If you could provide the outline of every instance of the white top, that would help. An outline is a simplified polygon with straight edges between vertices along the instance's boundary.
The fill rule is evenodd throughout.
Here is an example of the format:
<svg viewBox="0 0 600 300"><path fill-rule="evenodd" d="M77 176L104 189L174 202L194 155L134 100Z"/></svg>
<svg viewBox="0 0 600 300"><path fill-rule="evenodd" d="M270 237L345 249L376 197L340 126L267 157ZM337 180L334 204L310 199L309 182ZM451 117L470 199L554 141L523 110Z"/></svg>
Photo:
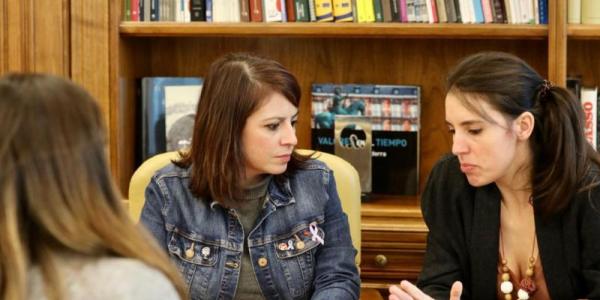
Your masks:
<svg viewBox="0 0 600 300"><path fill-rule="evenodd" d="M118 300L135 299L162 300L181 300L174 287L164 274L137 260L125 258L103 258L95 259L76 256L59 256L57 261L60 277L64 286L63 293L63 299L79 299L94 300L107 299ZM33 267L30 272L28 280L28 299L47 299L43 287L43 278L39 267Z"/></svg>

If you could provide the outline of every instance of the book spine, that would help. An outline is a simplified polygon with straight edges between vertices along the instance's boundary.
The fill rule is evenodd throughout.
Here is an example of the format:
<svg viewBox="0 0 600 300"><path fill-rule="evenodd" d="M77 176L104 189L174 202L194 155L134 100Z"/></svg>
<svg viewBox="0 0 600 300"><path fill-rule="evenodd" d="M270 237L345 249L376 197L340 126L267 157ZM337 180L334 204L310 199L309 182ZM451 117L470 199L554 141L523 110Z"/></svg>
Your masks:
<svg viewBox="0 0 600 300"><path fill-rule="evenodd" d="M329 22L333 21L333 9L331 0L315 0L315 7L316 21L319 22Z"/></svg>
<svg viewBox="0 0 600 300"><path fill-rule="evenodd" d="M308 0L309 7L309 11L310 21L312 22L316 22L316 15L315 0Z"/></svg>
<svg viewBox="0 0 600 300"><path fill-rule="evenodd" d="M581 0L568 0L568 23L573 24L580 24L581 22Z"/></svg>
<svg viewBox="0 0 600 300"><path fill-rule="evenodd" d="M281 16L281 21L283 22L287 22L287 17L286 0L280 0L279 2L280 6Z"/></svg>
<svg viewBox="0 0 600 300"><path fill-rule="evenodd" d="M539 0L539 14L540 24L548 24L548 5L547 0Z"/></svg>
<svg viewBox="0 0 600 300"><path fill-rule="evenodd" d="M352 4L351 0L333 0L333 15L336 23L337 22L352 22L353 20Z"/></svg>
<svg viewBox="0 0 600 300"><path fill-rule="evenodd" d="M445 5L445 0L435 0L436 2L437 12L438 22L441 23L446 23L448 22L447 15L447 9Z"/></svg>
<svg viewBox="0 0 600 300"><path fill-rule="evenodd" d="M596 0L581 0L581 24L600 24L600 1Z"/></svg>
<svg viewBox="0 0 600 300"><path fill-rule="evenodd" d="M206 19L205 0L191 0L190 3L191 17L191 21L206 21Z"/></svg>
<svg viewBox="0 0 600 300"><path fill-rule="evenodd" d="M481 0L481 4L483 13L484 21L486 23L492 23L494 19L493 17L491 0Z"/></svg>
<svg viewBox="0 0 600 300"><path fill-rule="evenodd" d="M382 8L383 18L383 22L391 22L396 20L392 20L392 13L391 4L389 0L382 0Z"/></svg>
<svg viewBox="0 0 600 300"><path fill-rule="evenodd" d="M131 21L131 1L133 0L124 0L123 3L123 21Z"/></svg>
<svg viewBox="0 0 600 300"><path fill-rule="evenodd" d="M405 23L409 22L408 13L407 0L399 0L398 6L398 10L400 15L400 21L404 23Z"/></svg>
<svg viewBox="0 0 600 300"><path fill-rule="evenodd" d="M581 87L581 103L583 110L585 118L584 127L584 132L587 140L595 149L597 142L597 134L596 130L597 118L597 104L598 92L597 87L593 88Z"/></svg>
<svg viewBox="0 0 600 300"><path fill-rule="evenodd" d="M445 0L446 11L447 15L447 21L450 23L456 23L457 21L456 16L456 12L455 5L453 0Z"/></svg>
<svg viewBox="0 0 600 300"><path fill-rule="evenodd" d="M475 17L474 22L477 23L484 23L483 11L482 6L481 0L472 0L473 2L474 15Z"/></svg>
<svg viewBox="0 0 600 300"><path fill-rule="evenodd" d="M250 20L253 22L262 22L262 0L250 0Z"/></svg>
<svg viewBox="0 0 600 300"><path fill-rule="evenodd" d="M308 4L308 0L295 0L295 4L296 8L295 7L296 17L296 21L299 22L310 22L310 16Z"/></svg>
<svg viewBox="0 0 600 300"><path fill-rule="evenodd" d="M140 0L131 0L131 7L130 5L131 13L131 21L140 21Z"/></svg>
<svg viewBox="0 0 600 300"><path fill-rule="evenodd" d="M250 20L249 0L239 0L240 14L240 21L243 22L249 22Z"/></svg>
<svg viewBox="0 0 600 300"><path fill-rule="evenodd" d="M290 22L296 22L297 20L297 15L296 11L295 0L286 0L286 9L287 21Z"/></svg>
<svg viewBox="0 0 600 300"><path fill-rule="evenodd" d="M205 14L206 22L213 22L213 0L205 0Z"/></svg>
<svg viewBox="0 0 600 300"><path fill-rule="evenodd" d="M373 10L374 12L375 22L383 22L383 15L382 0L372 0Z"/></svg>

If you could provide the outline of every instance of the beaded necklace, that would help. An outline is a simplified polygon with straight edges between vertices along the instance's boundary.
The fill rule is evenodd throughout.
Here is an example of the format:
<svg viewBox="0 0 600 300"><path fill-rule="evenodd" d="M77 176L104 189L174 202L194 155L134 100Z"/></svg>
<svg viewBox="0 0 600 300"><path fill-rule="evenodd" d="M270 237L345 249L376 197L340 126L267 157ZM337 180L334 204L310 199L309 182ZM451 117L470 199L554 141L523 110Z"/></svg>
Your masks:
<svg viewBox="0 0 600 300"><path fill-rule="evenodd" d="M519 285L519 289L517 293L517 299L521 300L525 300L529 299L531 295L533 295L537 288L532 278L534 273L536 258L534 254L536 242L536 235L534 230L533 241L531 255L528 261L528 267L524 278L520 281ZM505 295L505 300L512 300L513 285L510 279L510 270L507 265L506 257L504 253L504 245L502 241L502 232L500 229L501 260L502 266L502 283L500 284L500 288L501 292Z"/></svg>

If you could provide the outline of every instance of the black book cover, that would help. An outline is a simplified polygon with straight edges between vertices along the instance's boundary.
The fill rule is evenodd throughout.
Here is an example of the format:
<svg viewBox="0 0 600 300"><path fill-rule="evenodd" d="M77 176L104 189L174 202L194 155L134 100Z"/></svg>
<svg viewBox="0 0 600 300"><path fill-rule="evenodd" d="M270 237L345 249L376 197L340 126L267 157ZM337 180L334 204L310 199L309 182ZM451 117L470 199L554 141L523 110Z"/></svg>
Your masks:
<svg viewBox="0 0 600 300"><path fill-rule="evenodd" d="M360 115L370 118L372 130L372 193L390 195L416 195L418 190L420 106L420 90L419 86L393 85L346 84L339 85L332 84L312 84L312 145L313 149L334 154L334 129L335 115Z"/></svg>
<svg viewBox="0 0 600 300"><path fill-rule="evenodd" d="M189 0L191 1L190 5L191 15L191 21L206 21L206 11L205 0Z"/></svg>

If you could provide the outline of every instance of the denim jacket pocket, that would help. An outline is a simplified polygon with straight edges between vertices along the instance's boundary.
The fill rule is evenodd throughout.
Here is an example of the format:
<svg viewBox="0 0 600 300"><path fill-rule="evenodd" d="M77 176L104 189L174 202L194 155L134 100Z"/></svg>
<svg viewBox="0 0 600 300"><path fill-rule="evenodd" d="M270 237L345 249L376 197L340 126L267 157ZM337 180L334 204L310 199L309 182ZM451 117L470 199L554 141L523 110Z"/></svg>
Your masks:
<svg viewBox="0 0 600 300"><path fill-rule="evenodd" d="M171 257L175 263L183 277L185 282L190 288L192 294L204 297L208 297L208 289L211 278L219 278L216 268L219 258L220 248L213 243L199 239L194 239L192 234L185 233L175 228L171 233L171 237L168 246L168 250Z"/></svg>
<svg viewBox="0 0 600 300"><path fill-rule="evenodd" d="M302 299L307 298L310 294L314 275L315 263L315 254L320 244L317 240L312 238L312 234L308 224L299 228L297 226L295 230L283 238L274 241L273 245L277 257L282 267L289 289L291 296L295 299ZM317 226L319 236L324 239L324 231Z"/></svg>

